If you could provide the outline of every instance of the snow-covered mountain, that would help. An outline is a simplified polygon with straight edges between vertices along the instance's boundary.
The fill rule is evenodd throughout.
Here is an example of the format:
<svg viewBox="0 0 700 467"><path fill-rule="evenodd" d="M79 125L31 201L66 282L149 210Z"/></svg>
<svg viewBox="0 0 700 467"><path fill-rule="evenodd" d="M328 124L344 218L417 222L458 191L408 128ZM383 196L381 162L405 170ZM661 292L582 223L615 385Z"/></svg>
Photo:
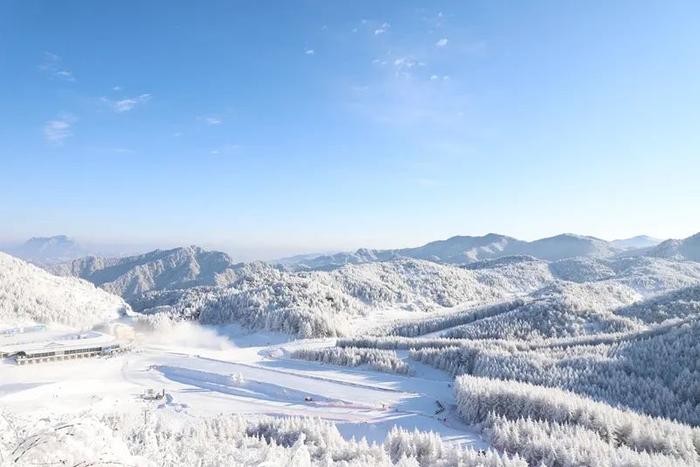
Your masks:
<svg viewBox="0 0 700 467"><path fill-rule="evenodd" d="M582 283L611 280L627 285L643 296L649 296L675 289L694 285L700 281L700 263L670 260L659 258L640 256L628 256L608 259L596 258L573 258L556 261L549 264L552 273L559 279L572 282Z"/></svg>
<svg viewBox="0 0 700 467"><path fill-rule="evenodd" d="M88 250L74 240L64 235L59 235L50 237L35 237L28 240L22 244L14 247L7 248L7 253L12 255L34 263L45 264L67 261L84 256L88 254Z"/></svg>
<svg viewBox="0 0 700 467"><path fill-rule="evenodd" d="M334 335L352 333L354 324L366 318L368 323L376 316L390 310L401 316L481 303L490 303L550 288L544 303L525 311L533 323L542 319L538 313L551 313L557 309L568 329L543 330L540 335L562 336L601 329L630 329L618 317L606 315L613 306L629 305L643 298L700 283L700 263L640 256L612 257L604 241L593 238L564 235L529 243L493 235L478 239L457 238L410 253L435 259L431 252L458 252L465 246L473 246L474 257L494 254L496 249L538 252L551 258L566 257L552 262L525 255L496 257L462 265L442 264L431 260L410 258L396 251L380 260L373 251L363 250L355 257L359 262L312 270L293 271L263 263L234 263L226 254L194 247L160 250L137 256L119 259L85 258L51 268L58 274L80 277L124 298L136 311L151 313L165 311L170 315L211 324L238 322L254 328L264 328L305 335ZM545 319L543 326L552 328L552 323ZM445 253L445 259L456 257Z"/></svg>
<svg viewBox="0 0 700 467"><path fill-rule="evenodd" d="M524 249L525 242L499 234L490 233L483 236L457 236L444 240L434 241L420 247L397 250L396 253L401 256L416 258L445 263L466 263L503 256L522 254L528 254Z"/></svg>
<svg viewBox="0 0 700 467"><path fill-rule="evenodd" d="M190 246L168 250L157 250L141 255L119 258L86 257L69 262L48 267L49 271L62 276L73 276L83 278L108 291L124 297L127 301L151 290L179 289L200 286L210 286L225 285L235 277L235 264L226 253L215 251L208 251L196 246Z"/></svg>
<svg viewBox="0 0 700 467"><path fill-rule="evenodd" d="M376 319L376 315L386 311L402 314L424 313L468 303L494 302L515 294L528 293L554 281L546 263L539 261L519 261L497 267L473 270L421 260L401 259L392 261L343 266L332 271L288 272L262 263L249 263L236 269L234 279L226 286L152 291L130 301L136 310L146 313L166 312L174 316L193 319L209 324L238 322L248 327L269 329L310 336L341 335L352 332L357 326L366 328Z"/></svg>
<svg viewBox="0 0 700 467"><path fill-rule="evenodd" d="M637 249L650 248L660 244L663 240L652 237L645 235L640 235L629 238L623 239L617 239L610 242L613 247L624 250L633 250Z"/></svg>
<svg viewBox="0 0 700 467"><path fill-rule="evenodd" d="M493 320L479 323L479 327L489 325L482 333L469 336L499 336L517 321L517 334L503 334L509 337L528 336L537 328L537 336L575 336L589 333L627 331L638 328L633 322L613 314L612 310L664 292L700 284L700 263L641 257L608 259L578 258L549 262L526 256L512 256L458 266L405 258L379 262L352 264L326 271L289 272L263 263L252 263L236 266L226 286L154 290L129 300L135 310L150 314L160 312L209 324L239 322L248 327L269 329L309 336L341 335L360 332L386 312L399 318L412 319L455 307L497 302L525 296L529 297L519 310Z"/></svg>
<svg viewBox="0 0 700 467"><path fill-rule="evenodd" d="M48 323L59 323L81 328L88 328L100 323L118 318L129 310L129 306L120 298L94 286L86 281L74 278L57 277L35 266L6 254L0 252L0 322L4 325L17 325L31 322Z"/></svg>
<svg viewBox="0 0 700 467"><path fill-rule="evenodd" d="M561 234L556 236L537 240L530 242L523 246L523 250L521 254L528 254L540 259L553 261L566 258L579 257L608 257L612 256L619 251L604 240L589 236L584 236L572 234Z"/></svg>
<svg viewBox="0 0 700 467"><path fill-rule="evenodd" d="M675 239L667 240L646 252L647 256L659 257L679 260L700 261L700 232L687 238L679 240Z"/></svg>
<svg viewBox="0 0 700 467"><path fill-rule="evenodd" d="M288 259L281 261L288 270L320 270L337 268L347 264L358 264L402 258L422 259L445 264L465 264L508 256L526 255L545 260L553 261L566 258L585 257L608 258L625 249L604 240L593 237L570 234L563 234L530 242L520 240L500 234L490 233L483 236L457 236L444 240L434 241L419 247L398 249L380 250L360 249L353 253L339 253L331 255L324 255L313 258L306 257L296 261Z"/></svg>

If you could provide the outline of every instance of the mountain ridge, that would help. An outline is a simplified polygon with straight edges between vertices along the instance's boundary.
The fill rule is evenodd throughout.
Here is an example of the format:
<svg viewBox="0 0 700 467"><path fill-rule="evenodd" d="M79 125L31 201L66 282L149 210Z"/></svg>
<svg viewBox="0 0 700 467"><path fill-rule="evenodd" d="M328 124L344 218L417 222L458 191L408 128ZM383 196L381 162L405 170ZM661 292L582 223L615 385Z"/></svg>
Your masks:
<svg viewBox="0 0 700 467"><path fill-rule="evenodd" d="M684 239L669 239L650 249L646 254L649 256L680 260L700 261L700 232Z"/></svg>
<svg viewBox="0 0 700 467"><path fill-rule="evenodd" d="M489 233L482 236L471 236L459 235L440 240L432 241L417 247L378 250L362 248L352 252L341 252L330 255L306 255L298 260L284 259L277 262L286 268L293 270L318 270L331 269L348 264L359 264L376 261L384 261L404 257L450 264L466 264L509 256L529 256L549 261L578 257L611 257L621 254L630 254L643 253L641 248L652 248L657 240L645 235L611 241L604 240L593 236L565 233L531 241L520 240L510 236L494 233Z"/></svg>
<svg viewBox="0 0 700 467"><path fill-rule="evenodd" d="M47 267L49 271L57 275L79 277L118 295L128 300L152 289L166 289L224 285L233 277L235 264L228 254L216 251L209 251L197 246L192 246L163 250L156 250L139 255L120 258L85 257L61 264Z"/></svg>

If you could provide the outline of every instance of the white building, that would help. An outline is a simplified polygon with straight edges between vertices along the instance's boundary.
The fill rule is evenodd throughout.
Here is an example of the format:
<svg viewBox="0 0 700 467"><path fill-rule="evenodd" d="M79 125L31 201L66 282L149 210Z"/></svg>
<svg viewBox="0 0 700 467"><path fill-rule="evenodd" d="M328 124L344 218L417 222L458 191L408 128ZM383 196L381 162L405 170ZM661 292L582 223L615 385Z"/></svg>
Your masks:
<svg viewBox="0 0 700 467"><path fill-rule="evenodd" d="M111 354L122 350L122 346L112 336L94 331L83 333L60 331L52 331L32 330L27 332L0 335L0 358L13 358L20 365L52 361L67 360Z"/></svg>

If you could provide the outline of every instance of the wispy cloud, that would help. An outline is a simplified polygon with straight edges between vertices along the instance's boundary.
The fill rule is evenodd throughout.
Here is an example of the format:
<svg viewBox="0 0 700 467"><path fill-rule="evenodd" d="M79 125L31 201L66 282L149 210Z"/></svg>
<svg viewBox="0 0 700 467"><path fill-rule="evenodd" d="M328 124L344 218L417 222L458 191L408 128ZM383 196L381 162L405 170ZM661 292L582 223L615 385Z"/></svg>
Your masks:
<svg viewBox="0 0 700 467"><path fill-rule="evenodd" d="M209 151L209 154L214 155L226 155L233 154L239 151L241 145L233 144L228 144L223 146L215 148Z"/></svg>
<svg viewBox="0 0 700 467"><path fill-rule="evenodd" d="M445 81L449 80L449 75L444 75L441 77L438 75L435 74L431 75L429 79L432 81L435 81L441 79Z"/></svg>
<svg viewBox="0 0 700 467"><path fill-rule="evenodd" d="M315 54L315 50L313 49L306 49L305 52L306 55L313 55Z"/></svg>
<svg viewBox="0 0 700 467"><path fill-rule="evenodd" d="M448 39L446 38L442 38L435 43L436 47L445 47L448 43Z"/></svg>
<svg viewBox="0 0 700 467"><path fill-rule="evenodd" d="M392 63L395 71L395 75L398 77L411 78L414 69L420 67L425 67L426 63L418 60L410 56L403 56L394 59Z"/></svg>
<svg viewBox="0 0 700 467"><path fill-rule="evenodd" d="M384 34L388 32L391 26L388 22L383 22L379 27L374 30L374 35L379 35Z"/></svg>
<svg viewBox="0 0 700 467"><path fill-rule="evenodd" d="M74 82L75 78L71 71L64 67L62 59L59 55L49 52L45 52L42 63L39 65L39 69L45 72L52 78L70 82Z"/></svg>
<svg viewBox="0 0 700 467"><path fill-rule="evenodd" d="M114 112L121 113L127 112L144 103L148 102L151 98L151 94L142 94L135 97L118 100L113 100L106 97L101 98L102 102L106 103Z"/></svg>
<svg viewBox="0 0 700 467"><path fill-rule="evenodd" d="M460 83L454 83L447 74L441 73L427 62L436 51L433 47L428 48L417 46L403 54L395 55L395 48L388 50L383 57L373 60L377 73L362 83L353 83L350 88L349 104L351 108L379 124L400 127L420 128L420 134L458 134L465 121L464 111L469 105L469 95ZM362 92L357 92L361 85Z"/></svg>
<svg viewBox="0 0 700 467"><path fill-rule="evenodd" d="M410 69L415 67L421 65L421 63L411 57L406 56L397 58L393 61L393 64L397 69L402 70Z"/></svg>
<svg viewBox="0 0 700 467"><path fill-rule="evenodd" d="M45 140L49 143L57 145L62 145L65 139L73 135L72 130L72 126L76 120L76 118L69 114L62 114L55 119L49 121L44 125L43 132Z"/></svg>
<svg viewBox="0 0 700 467"><path fill-rule="evenodd" d="M217 126L222 124L223 123L223 119L217 116L200 116L196 118L198 119L197 120L201 121L208 125L213 126Z"/></svg>

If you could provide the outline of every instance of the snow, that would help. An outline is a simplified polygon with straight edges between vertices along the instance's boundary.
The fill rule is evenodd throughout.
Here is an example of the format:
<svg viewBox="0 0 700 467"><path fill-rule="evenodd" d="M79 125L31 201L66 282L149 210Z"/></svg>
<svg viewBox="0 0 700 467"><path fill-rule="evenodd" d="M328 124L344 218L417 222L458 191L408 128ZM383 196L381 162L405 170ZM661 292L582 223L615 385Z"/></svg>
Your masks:
<svg viewBox="0 0 700 467"><path fill-rule="evenodd" d="M293 272L261 263L231 265L227 258L192 247L144 255L138 260L91 260L80 263L93 280L103 277L105 289L114 286L147 315L135 315L122 300L80 279L56 276L0 253L0 350L70 344L72 337L128 341L129 352L112 356L18 366L9 359L0 361L0 464L18 449L26 462L47 462L52 450L66 448L61 461L73 463L117 459L128 465L190 465L205 457L210 465L270 462L274 465L333 465L392 465L411 455L404 465L523 465L523 460L499 458L503 452L523 456L529 463L563 458L563 465L595 464L670 465L677 461L697 461L690 440L700 446L697 399L700 262L653 257L596 255L546 261L523 255L491 258L460 266L419 259L395 258L322 270ZM568 423L569 406L589 414L592 421L608 420L603 435L585 420ZM599 239L567 235L548 240L588 248L599 244ZM667 426L669 435L654 441L644 427ZM642 435L620 446L609 444L610 436L623 436ZM535 396L541 406L535 414L524 410ZM454 375L469 375L463 378L455 400ZM485 456L461 448L490 449ZM142 397L165 390L163 398ZM619 427L610 419L629 420ZM660 415L678 422L658 422ZM339 342L335 336L357 336Z"/></svg>
<svg viewBox="0 0 700 467"><path fill-rule="evenodd" d="M44 363L31 366L18 366L8 361L0 364L0 404L17 416L29 416L34 419L72 413L79 409L88 409L94 415L140 410L145 403L138 398L146 389L165 390L168 398L149 406L153 410L176 413L184 417L210 417L218 414L275 415L316 417L337 422L340 431L347 439L364 437L381 443L394 424L409 430L418 429L438 432L449 444L485 447L484 440L455 416L450 376L421 364L415 364L416 376L412 377L385 374L362 368L349 369L313 362L293 360L285 356L292 349L308 345L319 347L334 345L333 339L281 342L283 336L272 333L249 333L235 327L205 327L190 323L177 323L184 329L164 332L171 335L158 340L153 335L137 332L134 351L111 357ZM451 408L446 421L435 415L437 400ZM202 336L218 336L219 341L200 346ZM183 341L176 336L190 335L189 341Z"/></svg>
<svg viewBox="0 0 700 467"><path fill-rule="evenodd" d="M88 280L110 292L121 296L128 300L151 290L176 289L207 285L225 285L235 277L235 265L227 254L214 251L207 251L195 246L191 246L169 250L156 250L145 254L122 258L87 257L64 263L47 267L50 272L64 276L75 276Z"/></svg>
<svg viewBox="0 0 700 467"><path fill-rule="evenodd" d="M90 328L96 324L115 319L130 311L129 306L121 299L104 291L85 281L73 278L65 278L54 276L39 268L0 252L0 324L9 325L19 325L36 322L43 323L59 323L80 328Z"/></svg>
<svg viewBox="0 0 700 467"><path fill-rule="evenodd" d="M650 249L646 254L647 256L658 257L680 260L696 261L700 261L700 232L694 235L685 239L679 240L673 239L664 241L655 247Z"/></svg>
<svg viewBox="0 0 700 467"><path fill-rule="evenodd" d="M322 255L314 258L302 257L295 260L289 257L281 262L286 268L292 270L330 270L350 264L360 264L406 258L420 259L449 264L464 264L510 256L525 255L549 261L575 257L610 257L623 250L614 243L593 237L571 234L563 234L530 242L520 240L504 235L490 233L483 236L458 236L431 242L419 247L385 250L360 249L353 253L338 253L331 255Z"/></svg>

